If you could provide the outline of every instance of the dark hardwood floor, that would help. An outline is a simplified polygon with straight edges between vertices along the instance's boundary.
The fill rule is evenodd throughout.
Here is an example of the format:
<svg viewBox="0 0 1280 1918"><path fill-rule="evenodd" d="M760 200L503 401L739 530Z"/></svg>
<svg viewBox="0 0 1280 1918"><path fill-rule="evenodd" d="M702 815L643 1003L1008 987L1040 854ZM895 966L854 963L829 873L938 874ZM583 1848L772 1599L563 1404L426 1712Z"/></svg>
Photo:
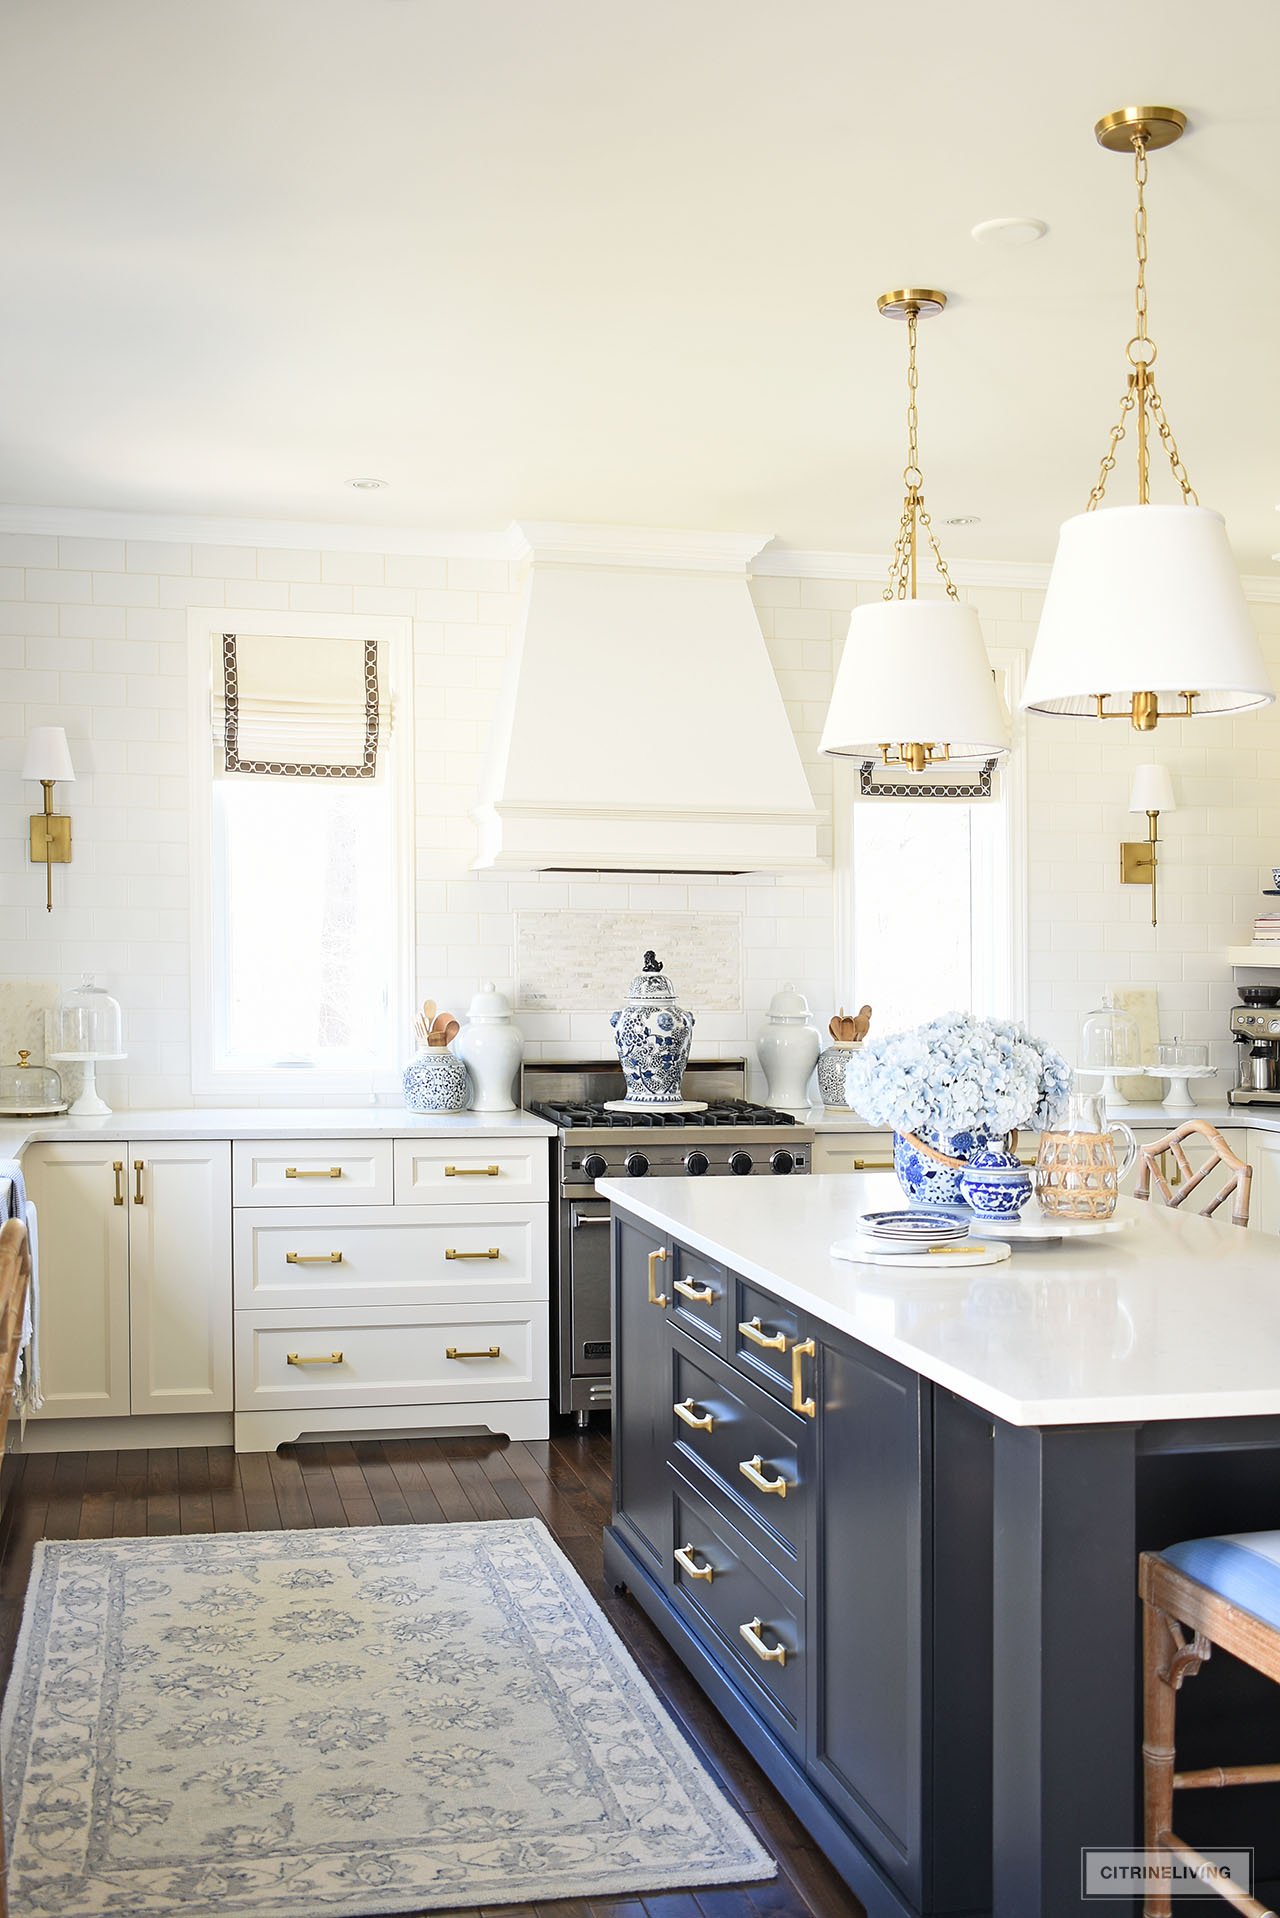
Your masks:
<svg viewBox="0 0 1280 1918"><path fill-rule="evenodd" d="M858 1918L863 1910L633 1602L604 1582L600 1540L610 1506L610 1451L606 1436L565 1431L546 1442L464 1439L334 1443L286 1448L280 1455L234 1454L228 1447L8 1456L0 1474L0 1670L7 1681L35 1542L41 1538L94 1538L286 1528L441 1523L514 1517L541 1517L719 1783L779 1863L778 1878L765 1884L617 1899L547 1902L467 1910L451 1918Z"/></svg>

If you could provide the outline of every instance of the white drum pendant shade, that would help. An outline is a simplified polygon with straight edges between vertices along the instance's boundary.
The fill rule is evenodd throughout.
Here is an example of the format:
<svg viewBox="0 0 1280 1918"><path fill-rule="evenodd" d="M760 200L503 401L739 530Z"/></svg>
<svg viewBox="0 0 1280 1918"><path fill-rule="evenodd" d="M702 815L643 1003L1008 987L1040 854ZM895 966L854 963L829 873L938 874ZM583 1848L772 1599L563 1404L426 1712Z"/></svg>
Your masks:
<svg viewBox="0 0 1280 1918"><path fill-rule="evenodd" d="M1135 692L1157 692L1161 710L1179 711L1181 692L1196 692L1193 714L1229 713L1269 704L1275 698L1219 513L1203 506L1142 504L1096 510L1070 518L1062 527L1021 702L1026 709L1055 714L1096 716L1096 695L1103 693L1117 710L1126 707Z"/></svg>
<svg viewBox="0 0 1280 1918"><path fill-rule="evenodd" d="M921 741L950 746L950 759L986 759L1009 750L1009 732L974 608L951 599L894 599L858 607L853 612L820 745L823 754L878 758L882 745Z"/></svg>

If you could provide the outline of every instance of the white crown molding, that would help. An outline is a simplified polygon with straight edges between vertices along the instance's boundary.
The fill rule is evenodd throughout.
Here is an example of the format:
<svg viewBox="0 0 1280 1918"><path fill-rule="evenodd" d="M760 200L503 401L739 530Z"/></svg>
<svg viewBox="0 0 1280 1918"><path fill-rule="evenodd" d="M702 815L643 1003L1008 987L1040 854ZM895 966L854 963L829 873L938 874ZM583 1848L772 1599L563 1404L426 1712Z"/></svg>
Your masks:
<svg viewBox="0 0 1280 1918"><path fill-rule="evenodd" d="M378 553L419 557L494 559L509 562L524 553L525 543L513 524L499 531L418 528L365 523L281 520L199 515L122 512L92 509L7 505L0 503L0 532L199 544Z"/></svg>
<svg viewBox="0 0 1280 1918"><path fill-rule="evenodd" d="M773 535L567 522L519 521L509 530L523 541L522 558L574 565L593 565L650 570L705 571L743 573Z"/></svg>
<svg viewBox="0 0 1280 1918"><path fill-rule="evenodd" d="M752 560L748 570L752 576L845 580L857 583L884 581L889 563L885 555L792 548L776 543ZM948 570L957 585L1043 591L1047 586L1051 568L1048 563L989 560L956 560L948 558ZM1262 604L1280 603L1280 576L1241 575L1241 582L1246 601Z"/></svg>

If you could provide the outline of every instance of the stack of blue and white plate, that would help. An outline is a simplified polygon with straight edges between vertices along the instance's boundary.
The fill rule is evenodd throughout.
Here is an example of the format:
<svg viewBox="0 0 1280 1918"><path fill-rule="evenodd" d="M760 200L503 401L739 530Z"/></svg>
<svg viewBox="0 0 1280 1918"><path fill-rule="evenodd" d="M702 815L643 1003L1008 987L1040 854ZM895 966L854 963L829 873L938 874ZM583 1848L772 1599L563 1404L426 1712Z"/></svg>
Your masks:
<svg viewBox="0 0 1280 1918"><path fill-rule="evenodd" d="M869 1248L887 1254L902 1254L928 1252L935 1247L954 1245L967 1240L969 1233L968 1217L936 1208L906 1208L862 1213L859 1217L858 1232Z"/></svg>

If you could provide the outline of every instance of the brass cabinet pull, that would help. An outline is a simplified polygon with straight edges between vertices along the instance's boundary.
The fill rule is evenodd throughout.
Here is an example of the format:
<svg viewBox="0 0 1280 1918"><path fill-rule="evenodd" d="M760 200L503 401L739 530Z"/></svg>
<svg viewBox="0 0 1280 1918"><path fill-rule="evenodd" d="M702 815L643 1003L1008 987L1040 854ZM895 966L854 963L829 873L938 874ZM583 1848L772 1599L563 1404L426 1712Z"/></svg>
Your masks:
<svg viewBox="0 0 1280 1918"><path fill-rule="evenodd" d="M290 1180L304 1178L312 1178L337 1179L342 1176L342 1168L338 1166L331 1166L326 1169L313 1169L299 1168L290 1166L285 1169L285 1177Z"/></svg>
<svg viewBox="0 0 1280 1918"><path fill-rule="evenodd" d="M293 1265L301 1265L313 1263L328 1263L335 1265L343 1263L344 1254L340 1251L335 1251L323 1254L307 1255L292 1251L287 1251L285 1255L286 1263Z"/></svg>
<svg viewBox="0 0 1280 1918"><path fill-rule="evenodd" d="M675 1280L673 1289L692 1302L699 1304L707 1304L713 1302L717 1296L713 1287L700 1288L688 1280Z"/></svg>
<svg viewBox="0 0 1280 1918"><path fill-rule="evenodd" d="M142 1177L144 1162L136 1159L133 1163L135 1179L135 1187L133 1201L135 1205L142 1205L144 1201L142 1186Z"/></svg>
<svg viewBox="0 0 1280 1918"><path fill-rule="evenodd" d="M469 1350L461 1349L451 1346L446 1348L445 1357L450 1360L462 1360L478 1358L483 1359L497 1359L501 1354L501 1346L494 1345L481 1350Z"/></svg>
<svg viewBox="0 0 1280 1918"><path fill-rule="evenodd" d="M711 1432L714 1427L714 1418L709 1412L699 1417L695 1409L695 1402L691 1397L682 1402L676 1402L673 1407L676 1417L690 1429Z"/></svg>
<svg viewBox="0 0 1280 1918"><path fill-rule="evenodd" d="M293 1353L287 1353L287 1365L302 1367L309 1365L337 1365L344 1362L344 1354L340 1349L325 1355L312 1356Z"/></svg>
<svg viewBox="0 0 1280 1918"><path fill-rule="evenodd" d="M477 1176L494 1177L499 1176L500 1167L495 1164L475 1168L467 1167L461 1167L446 1163L444 1170L445 1177L470 1176Z"/></svg>
<svg viewBox="0 0 1280 1918"><path fill-rule="evenodd" d="M785 1499L788 1489L788 1480L781 1474L774 1480L765 1479L762 1472L763 1462L761 1455L755 1454L750 1461L739 1462L739 1472L750 1484L763 1493L776 1495Z"/></svg>
<svg viewBox="0 0 1280 1918"><path fill-rule="evenodd" d="M785 1354L787 1347L786 1334L779 1332L771 1336L764 1332L759 1316L754 1316L748 1321L739 1323L738 1330L741 1336L749 1343L760 1349L774 1350Z"/></svg>
<svg viewBox="0 0 1280 1918"><path fill-rule="evenodd" d="M447 1261L497 1261L500 1257L500 1250L492 1247L482 1251L459 1251L453 1248L446 1248L444 1255Z"/></svg>
<svg viewBox="0 0 1280 1918"><path fill-rule="evenodd" d="M123 1176L124 1166L122 1161L114 1161L112 1166L114 1177L114 1192L113 1205L122 1207L126 1203L123 1189Z"/></svg>
<svg viewBox="0 0 1280 1918"><path fill-rule="evenodd" d="M715 1575L715 1568L709 1564L699 1567L693 1556L695 1549L690 1543L674 1550L674 1560L694 1580L712 1582Z"/></svg>
<svg viewBox="0 0 1280 1918"><path fill-rule="evenodd" d="M894 1170L894 1162L890 1160L872 1160L855 1157L852 1162L854 1171L875 1170Z"/></svg>
<svg viewBox="0 0 1280 1918"><path fill-rule="evenodd" d="M757 1617L739 1627L739 1634L762 1662L775 1663L785 1666L787 1659L786 1647L780 1643L772 1648L767 1646L760 1635L764 1628L763 1622Z"/></svg>
<svg viewBox="0 0 1280 1918"><path fill-rule="evenodd" d="M648 1303L665 1309L668 1302L667 1295L658 1293L656 1287L656 1268L659 1262L666 1262L668 1255L665 1248L660 1248L648 1254Z"/></svg>
<svg viewBox="0 0 1280 1918"><path fill-rule="evenodd" d="M816 1418L816 1405L814 1399L804 1397L802 1366L803 1358L816 1356L816 1348L814 1340L810 1338L793 1345L791 1356L792 1388L792 1409L811 1419Z"/></svg>

